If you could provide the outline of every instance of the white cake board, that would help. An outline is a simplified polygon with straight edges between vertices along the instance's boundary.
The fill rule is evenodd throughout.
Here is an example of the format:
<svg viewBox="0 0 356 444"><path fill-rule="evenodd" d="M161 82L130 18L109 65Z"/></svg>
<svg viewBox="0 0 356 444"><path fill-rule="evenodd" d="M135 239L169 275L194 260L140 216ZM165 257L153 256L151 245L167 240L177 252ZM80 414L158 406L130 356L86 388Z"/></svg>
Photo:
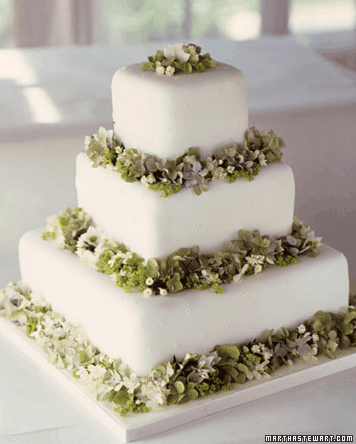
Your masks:
<svg viewBox="0 0 356 444"><path fill-rule="evenodd" d="M173 406L158 412L134 415L130 417L123 418L113 411L111 406L104 403L100 403L83 391L69 372L60 370L48 362L45 355L36 345L35 341L31 340L18 328L12 323L0 318L0 333L29 358L33 361L36 366L48 374L55 383L66 391L94 420L99 422L111 431L122 441L129 442L145 438L171 429L218 412L276 393L356 366L356 348L338 352L334 361L320 356L318 364L309 364L301 361L291 367L284 367L275 371L272 377L259 380L250 381L228 392L224 392L194 401L190 403L178 406Z"/></svg>

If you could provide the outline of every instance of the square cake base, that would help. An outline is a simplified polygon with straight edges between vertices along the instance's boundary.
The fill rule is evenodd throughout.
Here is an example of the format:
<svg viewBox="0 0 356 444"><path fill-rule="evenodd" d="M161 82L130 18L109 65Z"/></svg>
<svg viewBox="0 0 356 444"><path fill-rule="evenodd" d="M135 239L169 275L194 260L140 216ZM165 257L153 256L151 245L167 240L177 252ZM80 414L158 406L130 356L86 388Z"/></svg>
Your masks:
<svg viewBox="0 0 356 444"><path fill-rule="evenodd" d="M83 392L69 372L61 371L48 362L45 355L36 346L34 341L29 339L22 331L13 324L0 318L0 334L13 344L18 350L32 360L35 365L50 376L54 383L66 391L94 420L99 422L112 432L122 441L129 442L149 437L227 409L306 383L356 366L356 350L352 349L336 353L336 359L332 360L320 357L318 363L313 365L301 361L290 367L284 367L274 372L272 377L246 383L241 386L237 385L232 391L209 396L191 403L179 406L173 406L159 412L138 414L130 417L122 418L107 405L97 402L94 398Z"/></svg>

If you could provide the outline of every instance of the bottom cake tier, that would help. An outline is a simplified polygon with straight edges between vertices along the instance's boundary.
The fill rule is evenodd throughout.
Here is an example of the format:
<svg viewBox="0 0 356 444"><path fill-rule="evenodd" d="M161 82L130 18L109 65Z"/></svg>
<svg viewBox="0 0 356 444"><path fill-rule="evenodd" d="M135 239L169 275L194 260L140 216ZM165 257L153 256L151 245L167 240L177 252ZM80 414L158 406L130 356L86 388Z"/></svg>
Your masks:
<svg viewBox="0 0 356 444"><path fill-rule="evenodd" d="M227 285L222 294L214 294L212 290L196 291L183 291L173 296L146 298L142 294L126 293L117 287L110 277L97 272L68 251L60 250L49 242L44 242L40 230L26 233L20 241L20 263L22 280L36 292L44 295L55 311L63 314L69 322L83 327L93 344L113 358L120 358L135 372L141 375L149 373L153 367L170 359L173 355L182 359L187 352L206 353L218 344L241 343L257 338L267 330L298 325L319 310L336 313L348 304L349 286L347 261L341 253L327 246L322 246L317 257L303 257L298 264L285 267L271 267L259 275L246 277L240 282Z"/></svg>

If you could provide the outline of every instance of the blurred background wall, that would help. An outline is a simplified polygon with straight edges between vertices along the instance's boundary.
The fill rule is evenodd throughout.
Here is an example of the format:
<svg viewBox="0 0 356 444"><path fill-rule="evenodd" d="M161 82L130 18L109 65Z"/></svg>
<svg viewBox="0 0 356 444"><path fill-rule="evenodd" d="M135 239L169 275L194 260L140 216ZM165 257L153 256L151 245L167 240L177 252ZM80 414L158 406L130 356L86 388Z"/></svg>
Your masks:
<svg viewBox="0 0 356 444"><path fill-rule="evenodd" d="M356 0L181 0L177 1L163 0L0 0L0 48L17 47L33 47L67 45L120 45L159 40L190 41L205 37L213 37L237 40L256 39L263 35L275 35L294 34L306 44L315 48L324 55L352 69L356 69Z"/></svg>

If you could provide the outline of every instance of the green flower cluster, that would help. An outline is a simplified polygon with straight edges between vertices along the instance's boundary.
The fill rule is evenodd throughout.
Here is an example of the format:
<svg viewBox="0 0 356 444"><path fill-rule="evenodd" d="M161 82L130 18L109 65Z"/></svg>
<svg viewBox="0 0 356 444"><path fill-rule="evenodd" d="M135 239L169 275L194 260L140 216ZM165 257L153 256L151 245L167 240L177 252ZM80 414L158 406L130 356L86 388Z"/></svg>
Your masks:
<svg viewBox="0 0 356 444"><path fill-rule="evenodd" d="M243 177L251 181L259 172L262 167L274 162L280 162L282 157L282 150L285 145L282 139L271 130L267 133L252 126L245 134L245 143L217 149L209 158L201 159L200 148L190 148L187 152L175 159L164 159L141 152L134 148L127 149L116 139L112 130L108 131L101 127L95 135L85 137L85 151L95 167L102 165L112 170L117 171L126 182L140 181L149 189L160 192L162 197L166 197L183 189L191 187L197 195L208 190L208 184L214 180L221 179L229 183L233 183L239 178Z"/></svg>
<svg viewBox="0 0 356 444"><path fill-rule="evenodd" d="M199 247L181 248L161 260L151 258L145 262L143 258L128 249L125 245L116 241L102 233L100 229L90 225L90 218L80 207L72 211L69 207L62 215L49 217L49 225L43 235L43 240L60 238L60 246L76 253L81 259L101 272L115 278L116 285L128 292L142 292L148 297L157 295L162 296L173 294L185 289L205 290L211 288L217 293L224 291L221 285L241 280L244 275L257 274L267 267L273 265L283 266L297 263L299 255L316 255L320 239L315 236L309 225L303 223L295 216L290 235L279 237L260 234L259 230L249 231L239 230L237 238L230 241L225 249L211 254L200 253ZM70 232L67 227L73 227L74 232Z"/></svg>
<svg viewBox="0 0 356 444"><path fill-rule="evenodd" d="M216 62L211 57L209 53L201 54L201 47L191 43L187 45L180 43L165 47L164 50L158 50L155 55L148 57L148 61L142 67L143 71L151 69L155 71L159 75L163 75L172 76L178 73L182 73L189 74L195 72L201 73L209 69L216 67Z"/></svg>
<svg viewBox="0 0 356 444"><path fill-rule="evenodd" d="M58 368L68 370L86 391L96 396L98 401L109 402L120 415L156 410L167 405L184 403L223 390L229 390L247 381L271 376L275 369L294 363L301 359L313 363L317 362L320 355L333 359L338 349L345 349L356 346L356 296L350 296L350 305L342 313L336 314L320 311L311 318L295 328L281 328L278 332L269 331L262 337L241 345L233 344L216 346L211 352L201 355L188 353L181 361L174 357L169 361L155 367L147 376L139 377L118 359L114 360L94 347L82 330L66 321L63 316L52 311L50 305L40 296L34 293L27 287L20 283L10 283L6 288L0 291L0 316L14 323L31 338L46 352L49 361Z"/></svg>

